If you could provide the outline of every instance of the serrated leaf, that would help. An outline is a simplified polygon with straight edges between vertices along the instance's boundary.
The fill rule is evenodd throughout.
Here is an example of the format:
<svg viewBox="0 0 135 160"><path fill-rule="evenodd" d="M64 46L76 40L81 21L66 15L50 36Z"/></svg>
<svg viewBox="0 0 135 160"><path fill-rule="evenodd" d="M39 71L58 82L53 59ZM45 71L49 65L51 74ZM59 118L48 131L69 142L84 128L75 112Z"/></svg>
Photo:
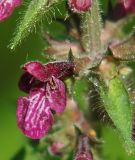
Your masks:
<svg viewBox="0 0 135 160"><path fill-rule="evenodd" d="M49 2L48 0L32 0L28 6L28 7L22 19L19 24L15 35L11 41L11 44L8 46L12 49L15 49L17 45L19 45L23 39L27 37L28 36L30 32L32 32L37 23L38 22L42 20L43 16L49 12L49 11L53 9L53 5L58 3L58 0L53 0ZM51 11L54 12L54 11L55 10Z"/></svg>

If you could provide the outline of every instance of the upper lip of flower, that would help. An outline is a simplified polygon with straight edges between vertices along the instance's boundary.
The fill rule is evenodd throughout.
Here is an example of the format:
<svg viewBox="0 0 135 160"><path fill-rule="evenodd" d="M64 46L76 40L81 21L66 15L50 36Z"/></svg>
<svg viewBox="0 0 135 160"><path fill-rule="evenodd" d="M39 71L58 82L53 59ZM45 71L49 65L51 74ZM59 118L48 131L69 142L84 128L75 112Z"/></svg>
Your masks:
<svg viewBox="0 0 135 160"><path fill-rule="evenodd" d="M26 63L23 67L24 70L33 76L33 77L42 82L45 82L53 76L62 80L69 76L71 76L73 73L73 68L74 66L72 62L70 61L61 61L51 62L44 65L37 61L34 61Z"/></svg>
<svg viewBox="0 0 135 160"><path fill-rule="evenodd" d="M25 71L21 77L19 83L19 88L23 91L27 93L29 93L30 89L35 87L38 86L42 86L45 82L49 81L52 77L53 76L58 79L63 80L70 76L72 76L74 71L74 66L73 62L69 61L64 61L60 62L60 61L48 63L46 64L45 65L37 61L32 61L27 63L22 66L22 69Z"/></svg>

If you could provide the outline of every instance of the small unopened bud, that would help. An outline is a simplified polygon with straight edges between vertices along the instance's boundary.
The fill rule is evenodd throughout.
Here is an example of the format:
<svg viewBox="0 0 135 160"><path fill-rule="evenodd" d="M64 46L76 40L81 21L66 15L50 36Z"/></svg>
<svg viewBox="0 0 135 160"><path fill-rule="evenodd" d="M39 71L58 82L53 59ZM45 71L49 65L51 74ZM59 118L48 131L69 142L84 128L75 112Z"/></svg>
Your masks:
<svg viewBox="0 0 135 160"><path fill-rule="evenodd" d="M55 155L61 155L62 152L61 151L64 146L64 144L60 142L54 142L48 149L50 154Z"/></svg>
<svg viewBox="0 0 135 160"><path fill-rule="evenodd" d="M75 160L93 160L93 156L91 150L90 152L89 139L86 135L81 135L78 140L78 142L76 152L74 159Z"/></svg>
<svg viewBox="0 0 135 160"><path fill-rule="evenodd" d="M92 0L68 0L69 7L70 7L72 11L73 9L73 13L74 12L80 13L88 11L90 9L92 2Z"/></svg>

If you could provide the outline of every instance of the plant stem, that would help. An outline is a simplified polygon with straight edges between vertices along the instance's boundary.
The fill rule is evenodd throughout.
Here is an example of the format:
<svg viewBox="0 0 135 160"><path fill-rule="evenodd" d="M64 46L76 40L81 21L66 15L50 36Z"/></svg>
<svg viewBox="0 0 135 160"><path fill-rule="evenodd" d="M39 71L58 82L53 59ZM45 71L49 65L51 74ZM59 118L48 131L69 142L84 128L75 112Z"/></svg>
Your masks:
<svg viewBox="0 0 135 160"><path fill-rule="evenodd" d="M93 0L92 8L90 9L91 10L82 15L82 27L81 25L82 31L82 44L84 48L87 53L94 57L98 57L97 56L100 51L100 54L102 50L101 37L101 26L102 28L101 21L100 12L99 8L99 4L98 0Z"/></svg>

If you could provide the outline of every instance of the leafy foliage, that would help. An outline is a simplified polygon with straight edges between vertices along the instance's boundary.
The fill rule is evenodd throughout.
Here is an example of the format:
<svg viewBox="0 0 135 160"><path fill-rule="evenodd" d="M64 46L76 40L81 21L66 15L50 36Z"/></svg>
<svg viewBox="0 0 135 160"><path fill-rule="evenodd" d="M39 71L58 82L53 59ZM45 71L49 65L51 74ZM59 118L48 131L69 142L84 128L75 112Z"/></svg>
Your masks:
<svg viewBox="0 0 135 160"><path fill-rule="evenodd" d="M33 31L34 27L36 30L36 26L38 22L42 21L42 20L46 14L47 19L48 17L52 18L55 14L54 4L58 4L59 2L58 0L54 0L50 2L47 0L32 0L28 5L27 9L24 14L23 18L20 20L20 24L17 26L17 30L15 34L15 35L11 41L11 44L8 46L12 49L15 49L17 45L19 45L23 39L27 37L29 33ZM48 12L52 12L52 14L50 13Z"/></svg>

